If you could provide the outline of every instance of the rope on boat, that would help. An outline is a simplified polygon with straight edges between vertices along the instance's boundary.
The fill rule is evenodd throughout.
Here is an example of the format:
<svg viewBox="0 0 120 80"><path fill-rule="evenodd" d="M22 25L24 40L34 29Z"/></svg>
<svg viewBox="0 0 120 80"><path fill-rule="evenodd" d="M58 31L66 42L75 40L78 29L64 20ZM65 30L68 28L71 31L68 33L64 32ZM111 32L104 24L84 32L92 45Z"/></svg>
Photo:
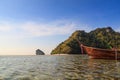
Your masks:
<svg viewBox="0 0 120 80"><path fill-rule="evenodd" d="M115 49L115 58L117 61L117 49Z"/></svg>
<svg viewBox="0 0 120 80"><path fill-rule="evenodd" d="M83 44L80 45L81 51L81 53L84 54L83 49Z"/></svg>
<svg viewBox="0 0 120 80"><path fill-rule="evenodd" d="M76 39L79 44L79 45L81 49L81 53L84 54L83 48L83 44L77 39Z"/></svg>

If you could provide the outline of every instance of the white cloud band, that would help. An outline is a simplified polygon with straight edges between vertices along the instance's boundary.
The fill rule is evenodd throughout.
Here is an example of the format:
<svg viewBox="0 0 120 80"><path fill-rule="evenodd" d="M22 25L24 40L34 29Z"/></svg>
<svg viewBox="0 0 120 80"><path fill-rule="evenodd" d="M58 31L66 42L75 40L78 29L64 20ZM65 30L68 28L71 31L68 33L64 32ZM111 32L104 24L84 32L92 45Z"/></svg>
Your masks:
<svg viewBox="0 0 120 80"><path fill-rule="evenodd" d="M63 23L65 22L50 24L52 23L43 24L37 23L33 22L35 23L31 22L33 23L30 22L25 24L22 26L23 31L30 35L35 36L43 36L58 35L63 35L68 34L72 32L76 29L77 29L76 24L68 22L69 23Z"/></svg>

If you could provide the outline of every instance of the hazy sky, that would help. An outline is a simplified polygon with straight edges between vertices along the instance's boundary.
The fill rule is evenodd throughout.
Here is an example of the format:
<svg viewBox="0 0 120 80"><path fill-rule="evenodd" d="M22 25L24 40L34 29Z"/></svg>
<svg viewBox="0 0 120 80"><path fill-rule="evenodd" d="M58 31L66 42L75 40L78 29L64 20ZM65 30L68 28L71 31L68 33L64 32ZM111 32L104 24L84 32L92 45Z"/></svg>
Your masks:
<svg viewBox="0 0 120 80"><path fill-rule="evenodd" d="M33 55L35 54L35 50L39 48L39 49L43 50L48 55L51 51L53 49L61 42L68 38L74 31L79 29L82 30L89 31L98 27L103 27L110 26L115 30L120 32L120 0L0 0L0 55Z"/></svg>

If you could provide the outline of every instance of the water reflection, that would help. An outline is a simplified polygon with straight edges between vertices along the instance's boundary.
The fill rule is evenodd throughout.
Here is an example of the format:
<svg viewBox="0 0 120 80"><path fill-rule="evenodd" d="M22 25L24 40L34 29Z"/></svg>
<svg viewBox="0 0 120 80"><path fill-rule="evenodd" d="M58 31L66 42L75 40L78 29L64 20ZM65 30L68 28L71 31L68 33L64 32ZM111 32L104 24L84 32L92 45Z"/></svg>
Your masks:
<svg viewBox="0 0 120 80"><path fill-rule="evenodd" d="M0 80L119 80L120 78L120 61L110 60L106 60L92 59L88 59L88 56L86 55L65 55L63 56L4 56L0 58Z"/></svg>
<svg viewBox="0 0 120 80"><path fill-rule="evenodd" d="M117 80L115 79L120 79L120 67L119 69L120 65L120 62L119 61L111 60L105 60L93 59L89 59L88 62L88 68L91 72L91 76L92 74L94 78L99 78L111 80L111 79L115 80L113 79Z"/></svg>
<svg viewBox="0 0 120 80"><path fill-rule="evenodd" d="M71 58L67 59L69 58L62 59L67 61L64 61L64 65L65 64L64 66L62 62L60 65L61 66L56 66L60 68L60 73L65 74L61 77L64 77L64 79L79 79L81 80L81 79L85 80L83 79L96 80L113 80L120 79L120 62L118 61L112 60L108 60L94 59L90 59L86 58L86 57L85 55L83 59L82 57L84 56L78 56L80 57L76 56L72 57L68 56Z"/></svg>

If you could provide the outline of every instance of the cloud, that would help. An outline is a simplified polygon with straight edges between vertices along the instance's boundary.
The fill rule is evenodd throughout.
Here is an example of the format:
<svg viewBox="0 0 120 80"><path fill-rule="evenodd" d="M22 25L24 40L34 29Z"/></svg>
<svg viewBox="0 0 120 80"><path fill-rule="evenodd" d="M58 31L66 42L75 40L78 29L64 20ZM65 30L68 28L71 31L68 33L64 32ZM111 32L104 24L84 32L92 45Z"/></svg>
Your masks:
<svg viewBox="0 0 120 80"><path fill-rule="evenodd" d="M5 22L1 22L0 25L0 32L8 32L12 30L12 26L14 26L9 24L10 23Z"/></svg>
<svg viewBox="0 0 120 80"><path fill-rule="evenodd" d="M59 35L65 35L70 33L76 30L77 28L75 23L69 22L57 22L53 23L55 22L49 23L43 23L45 24L42 23L28 22L22 25L22 29L27 35L36 36L44 36Z"/></svg>
<svg viewBox="0 0 120 80"><path fill-rule="evenodd" d="M84 30L88 32L88 31L92 30L92 28L86 25L78 23L72 21L64 20L57 20L59 21L47 22L45 23L30 21L22 23L17 23L11 22L5 21L7 22L0 22L0 36L11 38L20 38L35 37L46 36L61 35L65 35L73 33L76 30Z"/></svg>
<svg viewBox="0 0 120 80"><path fill-rule="evenodd" d="M120 33L120 27L118 27L114 30Z"/></svg>

